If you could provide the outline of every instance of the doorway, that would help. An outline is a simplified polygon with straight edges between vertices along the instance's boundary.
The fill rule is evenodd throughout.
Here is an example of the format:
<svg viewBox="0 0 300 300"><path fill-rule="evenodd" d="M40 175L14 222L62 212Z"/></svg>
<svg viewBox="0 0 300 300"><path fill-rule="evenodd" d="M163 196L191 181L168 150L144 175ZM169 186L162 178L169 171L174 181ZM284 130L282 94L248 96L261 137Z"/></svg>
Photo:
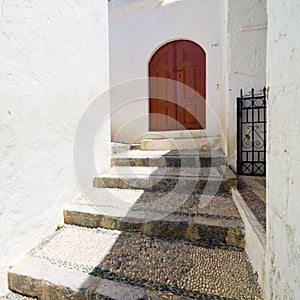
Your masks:
<svg viewBox="0 0 300 300"><path fill-rule="evenodd" d="M149 78L161 78L170 79L173 81L158 81L150 79L149 86L149 91L150 131L157 131L206 129L206 107L205 103L206 93L206 55L204 50L194 42L186 40L178 40L167 43L157 50L152 57L149 64ZM156 95L162 95L160 98Z"/></svg>

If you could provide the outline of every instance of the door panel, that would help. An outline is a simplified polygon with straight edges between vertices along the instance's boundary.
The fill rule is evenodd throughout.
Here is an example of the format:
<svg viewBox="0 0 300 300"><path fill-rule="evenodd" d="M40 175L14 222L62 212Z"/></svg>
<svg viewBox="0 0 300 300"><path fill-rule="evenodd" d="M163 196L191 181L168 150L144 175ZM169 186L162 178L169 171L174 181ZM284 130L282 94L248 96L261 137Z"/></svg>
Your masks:
<svg viewBox="0 0 300 300"><path fill-rule="evenodd" d="M176 68L177 72L176 76L176 80L184 85L177 84L177 120L187 129L202 129L206 127L205 120L205 93L206 95L205 86L205 53L202 48L190 41L178 41L176 44Z"/></svg>
<svg viewBox="0 0 300 300"><path fill-rule="evenodd" d="M169 81L160 80L156 80L153 78L162 78L175 80L174 51L174 44L169 43L157 51L150 62L149 71L150 81L149 85L150 91L150 130L173 130L176 126L175 122L176 118L176 97L173 82L171 85Z"/></svg>
<svg viewBox="0 0 300 300"><path fill-rule="evenodd" d="M206 107L205 103L206 91L206 60L204 50L196 44L190 41L179 40L167 44L159 49L151 59L149 67L149 77L174 79L177 83L173 84L150 80L150 130L167 130L190 129L202 129L206 127Z"/></svg>

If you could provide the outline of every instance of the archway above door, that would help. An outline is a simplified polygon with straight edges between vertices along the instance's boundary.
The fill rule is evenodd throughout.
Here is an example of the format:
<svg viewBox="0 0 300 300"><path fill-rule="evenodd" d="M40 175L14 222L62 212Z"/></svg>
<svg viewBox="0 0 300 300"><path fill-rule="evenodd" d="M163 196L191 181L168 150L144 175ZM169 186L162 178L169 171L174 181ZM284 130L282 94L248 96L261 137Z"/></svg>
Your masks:
<svg viewBox="0 0 300 300"><path fill-rule="evenodd" d="M149 63L149 107L150 117L149 122L151 131L183 130L184 129L206 129L206 107L205 103L206 93L206 55L204 50L194 42L186 40L175 40L164 45L155 52ZM162 78L174 80L174 82L167 81L151 80L154 78ZM164 95L160 98L156 95Z"/></svg>

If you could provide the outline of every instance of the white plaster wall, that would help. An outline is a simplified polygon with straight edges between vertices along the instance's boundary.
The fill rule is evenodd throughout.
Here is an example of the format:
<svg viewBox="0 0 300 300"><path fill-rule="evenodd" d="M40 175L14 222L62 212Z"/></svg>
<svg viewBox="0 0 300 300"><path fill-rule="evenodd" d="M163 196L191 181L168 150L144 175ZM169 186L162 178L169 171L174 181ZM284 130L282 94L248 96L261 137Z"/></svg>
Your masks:
<svg viewBox="0 0 300 300"><path fill-rule="evenodd" d="M300 299L300 220L299 216L300 210L300 136L299 132L300 124L300 104L299 100L300 86L299 78L300 70L300 41L298 32L300 27L300 2L296 0L268 0L268 18L269 22L267 48L267 83L269 87L268 136L267 185L267 243L266 266L266 299Z"/></svg>
<svg viewBox="0 0 300 300"><path fill-rule="evenodd" d="M181 39L191 40L199 44L206 51L207 67L207 133L211 136L220 135L220 119L225 110L225 104L221 100L220 90L223 84L222 63L221 57L224 47L223 39L224 15L224 0L180 0L176 1L148 0L115 0L110 2L109 8L110 40L110 70L112 91L111 95L112 119L112 137L115 141L131 143L138 140L143 134L148 132L148 63L152 55L160 46L172 40ZM137 82L136 79L142 79Z"/></svg>
<svg viewBox="0 0 300 300"><path fill-rule="evenodd" d="M8 266L13 265L44 236L55 229L56 225L63 222L62 217L63 202L72 198L79 193L73 166L73 142L75 131L81 116L86 109L100 93L107 89L109 84L108 67L108 18L107 1L99 0L76 1L46 0L2 0L0 4L0 102L0 180L1 184L0 197L0 296L7 287L6 272ZM106 123L102 132L107 137L101 145L101 166L106 167L109 162L109 127ZM103 110L109 113L109 101L103 104Z"/></svg>
<svg viewBox="0 0 300 300"><path fill-rule="evenodd" d="M236 122L237 118L236 109L236 100L240 93L241 88L247 92L254 88L259 91L265 86L266 79L266 45L267 23L266 0L227 0L226 25L226 57L225 78L226 82L225 87L225 94L227 110L226 116L228 132L226 137L228 146L228 163L236 170L236 139Z"/></svg>

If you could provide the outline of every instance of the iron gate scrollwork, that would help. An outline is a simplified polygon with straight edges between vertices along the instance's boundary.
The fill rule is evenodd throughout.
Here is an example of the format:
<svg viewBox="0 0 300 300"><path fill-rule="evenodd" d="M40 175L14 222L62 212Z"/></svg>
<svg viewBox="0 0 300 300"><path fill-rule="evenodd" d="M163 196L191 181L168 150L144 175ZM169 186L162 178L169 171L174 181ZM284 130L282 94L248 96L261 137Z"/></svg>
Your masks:
<svg viewBox="0 0 300 300"><path fill-rule="evenodd" d="M266 99L266 87L256 94L253 88L248 94L243 94L243 89L241 92L240 97L237 98L237 139L237 170L238 174L251 175L256 175L265 176L266 172L266 112L267 108Z"/></svg>

